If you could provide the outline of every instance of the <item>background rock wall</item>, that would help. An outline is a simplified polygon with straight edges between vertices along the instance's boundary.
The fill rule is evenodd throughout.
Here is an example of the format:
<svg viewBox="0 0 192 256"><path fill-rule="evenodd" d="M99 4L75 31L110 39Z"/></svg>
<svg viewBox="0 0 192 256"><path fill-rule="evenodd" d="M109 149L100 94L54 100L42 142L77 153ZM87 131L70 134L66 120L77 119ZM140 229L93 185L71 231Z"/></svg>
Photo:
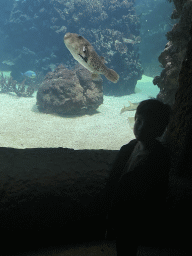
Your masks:
<svg viewBox="0 0 192 256"><path fill-rule="evenodd" d="M19 1L15 2L9 18L5 23L3 30L5 35L4 52L4 65L2 68L11 68L15 80L19 79L20 72L31 70L46 73L62 62L68 68L73 68L75 61L63 43L63 37L66 32L71 32L79 34L85 37L93 46L99 55L105 57L106 65L116 71L120 75L119 85L117 86L105 80L104 93L112 95L124 95L133 93L138 79L141 79L142 70L139 58L138 47L141 41L140 34L140 21L135 12L132 0L126 1L113 1L93 0L95 1L77 0L70 1L60 0L34 0L33 2L27 1Z"/></svg>

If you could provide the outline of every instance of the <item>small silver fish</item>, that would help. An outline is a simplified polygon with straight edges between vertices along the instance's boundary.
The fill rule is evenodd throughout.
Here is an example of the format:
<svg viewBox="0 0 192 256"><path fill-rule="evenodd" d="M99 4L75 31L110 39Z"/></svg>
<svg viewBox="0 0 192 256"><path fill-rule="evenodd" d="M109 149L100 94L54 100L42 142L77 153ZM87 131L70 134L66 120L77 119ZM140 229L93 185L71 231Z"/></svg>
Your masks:
<svg viewBox="0 0 192 256"><path fill-rule="evenodd" d="M127 107L124 106L121 110L120 114L121 114L126 111L132 111L136 110L139 104L140 103L133 103L129 101L128 101L130 105L131 106Z"/></svg>

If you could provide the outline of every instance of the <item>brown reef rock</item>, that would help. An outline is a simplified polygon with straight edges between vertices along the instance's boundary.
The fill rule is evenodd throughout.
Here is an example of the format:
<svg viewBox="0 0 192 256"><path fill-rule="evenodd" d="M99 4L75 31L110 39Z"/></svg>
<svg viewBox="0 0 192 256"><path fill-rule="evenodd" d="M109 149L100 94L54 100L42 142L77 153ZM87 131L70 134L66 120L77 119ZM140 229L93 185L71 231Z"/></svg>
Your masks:
<svg viewBox="0 0 192 256"><path fill-rule="evenodd" d="M99 106L103 103L103 95L102 78L96 81L92 81L90 72L81 66L78 65L74 70L69 70L62 65L59 65L53 72L49 72L46 76L37 93L37 105L39 110L46 113L56 113L62 115L74 115L90 113L94 113Z"/></svg>

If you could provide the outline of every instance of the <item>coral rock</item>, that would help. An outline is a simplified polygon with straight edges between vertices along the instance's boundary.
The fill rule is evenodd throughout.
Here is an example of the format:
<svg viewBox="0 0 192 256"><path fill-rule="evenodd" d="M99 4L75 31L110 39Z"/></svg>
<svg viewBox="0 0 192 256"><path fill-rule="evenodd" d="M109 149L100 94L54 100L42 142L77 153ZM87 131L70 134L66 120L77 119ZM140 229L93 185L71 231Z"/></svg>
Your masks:
<svg viewBox="0 0 192 256"><path fill-rule="evenodd" d="M37 93L37 101L38 109L43 112L48 113L55 113L63 115L80 114L93 113L103 102L103 95L102 78L97 81L92 81L91 77L91 73L83 67L79 66L74 70L68 70L61 65L56 68L56 70L47 74Z"/></svg>

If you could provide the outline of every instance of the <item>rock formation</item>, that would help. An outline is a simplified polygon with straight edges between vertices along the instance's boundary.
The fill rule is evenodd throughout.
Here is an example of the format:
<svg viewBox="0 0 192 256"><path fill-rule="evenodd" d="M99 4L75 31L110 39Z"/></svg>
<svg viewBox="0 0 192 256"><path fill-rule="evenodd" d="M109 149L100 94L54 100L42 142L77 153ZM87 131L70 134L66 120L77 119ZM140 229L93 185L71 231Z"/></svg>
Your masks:
<svg viewBox="0 0 192 256"><path fill-rule="evenodd" d="M62 115L76 115L88 113L94 113L99 106L103 103L103 92L102 81L101 77L98 81L93 81L91 77L91 73L86 69L80 65L74 70L69 70L60 65L54 71L47 74L37 93L37 105L39 110L45 113L56 113Z"/></svg>
<svg viewBox="0 0 192 256"><path fill-rule="evenodd" d="M170 149L172 162L172 167L170 173L170 183L167 203L169 210L169 227L168 231L174 242L172 246L176 246L189 249L190 239L188 233L192 228L191 221L192 211L191 207L192 195L192 174L191 170L192 160L191 156L192 144L192 132L191 134L192 126L192 80L192 28L191 26L190 35L190 40L187 46L187 50L183 60L181 69L179 74L178 87L175 97L175 102L173 106L173 114L166 133L165 139ZM184 256L188 254L180 254Z"/></svg>
<svg viewBox="0 0 192 256"><path fill-rule="evenodd" d="M159 57L159 61L162 65L164 69L162 71L160 75L154 78L153 83L159 87L160 91L157 97L160 100L171 105L172 106L175 100L175 94L178 88L179 73L181 69L182 62L184 58L190 37L190 26L192 22L192 2L190 1L173 0L174 4L176 8L173 12L171 16L172 19L179 19L178 23L175 24L170 32L167 33L167 39L170 41L166 45L164 50Z"/></svg>

